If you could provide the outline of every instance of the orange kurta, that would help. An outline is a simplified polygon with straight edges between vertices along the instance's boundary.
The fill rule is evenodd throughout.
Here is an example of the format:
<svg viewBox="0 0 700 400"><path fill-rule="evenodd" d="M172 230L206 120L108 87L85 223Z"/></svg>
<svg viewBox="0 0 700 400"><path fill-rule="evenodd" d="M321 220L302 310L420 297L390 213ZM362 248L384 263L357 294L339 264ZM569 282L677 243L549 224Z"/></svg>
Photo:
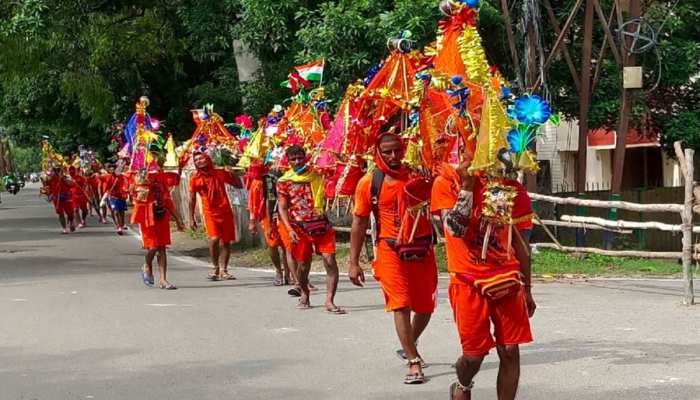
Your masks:
<svg viewBox="0 0 700 400"><path fill-rule="evenodd" d="M131 220L131 224L139 224L144 249L152 249L171 245L170 217L171 201L168 190L179 183L179 175L174 173L156 172L148 173L147 181L148 195L145 201L139 200L137 196L133 193L134 205ZM157 204L165 209L164 215L160 218L156 218L154 210Z"/></svg>
<svg viewBox="0 0 700 400"><path fill-rule="evenodd" d="M203 173L199 171L190 178L190 191L199 194L203 207L206 230L209 238L219 238L223 243L227 244L236 240L236 231L233 213L225 188L225 184L229 184L235 186L240 187L240 181L228 172L221 170L214 170L213 167L209 173Z"/></svg>
<svg viewBox="0 0 700 400"><path fill-rule="evenodd" d="M376 247L376 256L373 265L374 277L381 284L385 299L385 311L392 311L408 307L413 311L419 313L432 313L436 306L437 292L437 269L433 249L423 260L409 261L401 260L389 242L397 239L402 218L404 214L401 198L404 192L405 181L397 180L389 181L386 177L381 188L378 203L379 230L378 234L379 240ZM372 212L371 194L372 174L367 174L359 182L356 190L354 214L363 217L368 217ZM427 236L432 233L430 225L421 223L416 237Z"/></svg>
<svg viewBox="0 0 700 400"><path fill-rule="evenodd" d="M71 191L74 207L79 208L83 208L87 207L88 203L87 191L89 190L86 179L81 175L75 174L70 176L75 184L71 187Z"/></svg>
<svg viewBox="0 0 700 400"><path fill-rule="evenodd" d="M46 185L47 188L56 213L59 214L67 214L72 215L74 211L74 205L72 199L72 192L71 188L72 184L67 178L69 177L53 175L49 179Z"/></svg>
<svg viewBox="0 0 700 400"><path fill-rule="evenodd" d="M474 187L474 201L466 238L452 236L445 228L445 237L448 269L451 274L449 289L449 296L464 355L483 355L496 345L519 344L531 342L532 336L523 292L494 302L487 301L473 285L472 280L519 269L519 264L514 256L509 257L504 251L507 247L507 231L502 227L494 230L490 243L486 261L479 260L483 240L481 220L481 209L483 202L484 181L477 178ZM431 211L436 214L454 207L458 197L460 182L449 175L441 175L435 179L432 190ZM514 218L525 217L531 213L529 198L523 187L515 181L506 180L505 183L516 186L518 193L514 203L513 212ZM516 227L520 229L531 229L531 221L527 218Z"/></svg>

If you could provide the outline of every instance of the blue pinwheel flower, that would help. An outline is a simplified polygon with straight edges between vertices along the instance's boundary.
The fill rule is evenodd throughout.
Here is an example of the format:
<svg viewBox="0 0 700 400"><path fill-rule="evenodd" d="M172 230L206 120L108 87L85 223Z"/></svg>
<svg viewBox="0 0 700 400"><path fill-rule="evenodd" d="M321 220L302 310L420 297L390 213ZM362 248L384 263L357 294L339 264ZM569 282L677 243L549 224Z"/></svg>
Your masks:
<svg viewBox="0 0 700 400"><path fill-rule="evenodd" d="M551 109L549 103L544 100L539 96L535 95L526 95L516 98L514 106L509 111L509 116L514 119L518 120L519 122L527 125L536 124L540 125L545 123L551 117Z"/></svg>

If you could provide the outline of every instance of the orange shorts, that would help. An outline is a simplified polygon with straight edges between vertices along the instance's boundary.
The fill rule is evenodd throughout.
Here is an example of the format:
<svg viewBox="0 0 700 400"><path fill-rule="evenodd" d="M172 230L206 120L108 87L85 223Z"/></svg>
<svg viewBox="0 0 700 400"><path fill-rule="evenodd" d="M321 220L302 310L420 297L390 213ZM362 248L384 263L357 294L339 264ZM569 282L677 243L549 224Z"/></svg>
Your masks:
<svg viewBox="0 0 700 400"><path fill-rule="evenodd" d="M487 301L473 285L462 281L455 277L451 277L449 288L449 297L453 310L453 316L459 333L463 354L476 356L485 355L496 345L512 345L528 343L533 341L531 332L524 291L516 295L501 299L496 302ZM491 323L494 328L492 334Z"/></svg>
<svg viewBox="0 0 700 400"><path fill-rule="evenodd" d="M374 277L381 285L385 300L385 310L389 312L408 307L413 312L424 314L432 313L435 309L437 301L437 270L434 253L432 250L425 259L416 261L402 261L386 241L381 240L376 248L377 254L373 266Z"/></svg>
<svg viewBox="0 0 700 400"><path fill-rule="evenodd" d="M62 201L54 203L54 207L56 214L60 214L58 215L65 214L72 215L74 212L75 207L72 201Z"/></svg>
<svg viewBox="0 0 700 400"><path fill-rule="evenodd" d="M154 225L147 227L140 223L140 228L142 239L144 249L155 249L159 247L169 246L171 243L170 219L166 212L166 217L156 221Z"/></svg>
<svg viewBox="0 0 700 400"><path fill-rule="evenodd" d="M205 213L205 223L207 235L210 239L215 238L219 238L225 245L236 240L236 235L234 218L232 213L222 214L218 214L214 216Z"/></svg>
<svg viewBox="0 0 700 400"><path fill-rule="evenodd" d="M278 221L271 222L269 218L265 218L260 221L262 227L266 242L268 247L277 247L282 245L282 243L278 229Z"/></svg>
<svg viewBox="0 0 700 400"><path fill-rule="evenodd" d="M88 200L87 198L83 196L84 197L74 197L73 201L74 205L75 208L79 208L80 209L89 207L88 206Z"/></svg>
<svg viewBox="0 0 700 400"><path fill-rule="evenodd" d="M310 236L303 232L301 228L294 228L300 239L297 243L292 243L286 228L281 222L278 227L280 238L286 250L291 253L294 260L303 262L311 259L315 250L315 254L335 254L336 248L335 232L331 227L326 234L319 236Z"/></svg>

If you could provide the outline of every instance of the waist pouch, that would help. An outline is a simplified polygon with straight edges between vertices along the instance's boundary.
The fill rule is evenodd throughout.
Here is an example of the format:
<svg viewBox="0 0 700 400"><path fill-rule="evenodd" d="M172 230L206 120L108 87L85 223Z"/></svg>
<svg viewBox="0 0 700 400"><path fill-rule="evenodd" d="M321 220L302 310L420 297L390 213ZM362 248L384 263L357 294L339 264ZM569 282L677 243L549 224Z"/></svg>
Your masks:
<svg viewBox="0 0 700 400"><path fill-rule="evenodd" d="M293 223L298 226L308 235L314 237L322 236L326 234L331 228L331 224L327 217L323 217L323 218L315 220L309 221L297 221Z"/></svg>
<svg viewBox="0 0 700 400"><path fill-rule="evenodd" d="M154 217L156 220L160 220L164 218L165 216L165 209L162 205L155 203L153 205L153 213Z"/></svg>
<svg viewBox="0 0 700 400"><path fill-rule="evenodd" d="M72 199L71 195L67 193L59 193L57 196L57 201L61 202L65 202L73 200Z"/></svg>
<svg viewBox="0 0 700 400"><path fill-rule="evenodd" d="M429 253L433 244L433 240L429 237L423 238L416 238L412 243L397 244L395 240L385 239L389 245L397 254L402 261L417 261L425 259Z"/></svg>
<svg viewBox="0 0 700 400"><path fill-rule="evenodd" d="M521 278L521 274L518 270L500 274L488 278L475 280L473 282L474 287L486 298L491 301L497 301L504 298L512 296L518 293L523 285Z"/></svg>

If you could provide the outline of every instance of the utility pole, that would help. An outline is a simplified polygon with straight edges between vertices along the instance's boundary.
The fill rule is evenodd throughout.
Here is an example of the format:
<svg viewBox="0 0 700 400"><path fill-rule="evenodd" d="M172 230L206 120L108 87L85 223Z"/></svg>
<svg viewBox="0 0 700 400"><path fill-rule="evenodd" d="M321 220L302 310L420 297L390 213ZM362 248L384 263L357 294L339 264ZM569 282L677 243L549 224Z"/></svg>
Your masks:
<svg viewBox="0 0 700 400"><path fill-rule="evenodd" d="M624 173L624 166L627 136L629 129L629 121L632 105L631 91L637 89L625 82L624 81L621 96L621 103L618 128L616 132L616 146L614 151L613 172L611 192L611 196L610 200L621 200L622 185L622 181ZM622 34L622 40L620 40L620 50L623 60L623 75L626 75L625 69L636 65L636 57L632 48L636 42L631 36L638 33L639 23L628 23L626 29L627 35ZM641 16L641 4L640 0L629 0L629 17L632 22ZM615 236L611 231L605 235L605 248L609 249L613 247ZM608 219L614 220L618 219L617 209L611 208L608 215Z"/></svg>
<svg viewBox="0 0 700 400"><path fill-rule="evenodd" d="M587 140L589 128L588 119L591 97L591 69L592 43L594 16L594 5L593 0L586 0L584 23L583 41L581 57L581 79L580 83L581 87L579 113L579 127L578 150L576 168L576 190L579 198L585 198L586 183L587 155ZM585 232L581 229L577 229L576 234L576 244L580 247L585 246ZM586 215L586 209L582 206L577 206L576 213L580 216Z"/></svg>

